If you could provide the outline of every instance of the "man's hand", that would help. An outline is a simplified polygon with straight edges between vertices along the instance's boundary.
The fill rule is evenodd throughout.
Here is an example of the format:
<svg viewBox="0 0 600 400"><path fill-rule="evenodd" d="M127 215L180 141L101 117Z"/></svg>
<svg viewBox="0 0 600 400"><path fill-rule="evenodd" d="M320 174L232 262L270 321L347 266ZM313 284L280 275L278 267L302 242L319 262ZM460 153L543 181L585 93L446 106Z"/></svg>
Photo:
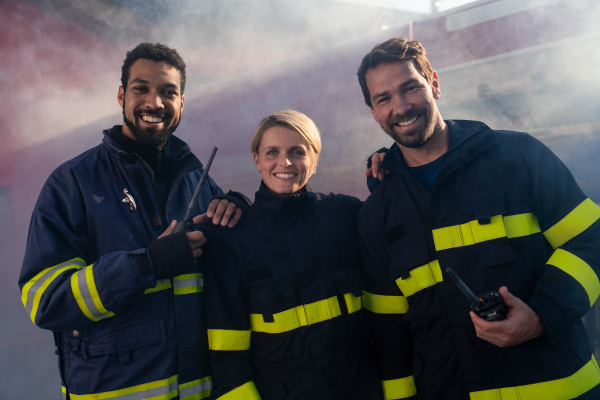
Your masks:
<svg viewBox="0 0 600 400"><path fill-rule="evenodd" d="M206 238L201 231L193 231L191 232L186 232L186 234L192 250L194 258L200 257L202 251L201 246L207 242ZM174 220L166 230L160 235L158 239L168 235L172 234L178 221ZM205 215L206 214L201 215L196 217L193 220L194 223L201 223L196 220Z"/></svg>
<svg viewBox="0 0 600 400"><path fill-rule="evenodd" d="M193 221L195 224L204 222L212 219L213 225L218 225L231 227L235 226L242 216L243 212L236 204L226 199L213 199L210 203L206 212L205 213L194 218Z"/></svg>
<svg viewBox="0 0 600 400"><path fill-rule="evenodd" d="M365 171L365 176L371 176L383 182L385 175L389 175L390 171L383 169L379 169L379 165L382 160L385 157L386 153L373 153L371 157L371 167Z"/></svg>
<svg viewBox="0 0 600 400"><path fill-rule="evenodd" d="M508 347L523 343L529 340L536 338L544 333L544 327L538 314L520 299L512 295L504 285L499 291L508 309L506 319L499 321L490 322L478 316L471 310L470 314L478 337L500 347Z"/></svg>

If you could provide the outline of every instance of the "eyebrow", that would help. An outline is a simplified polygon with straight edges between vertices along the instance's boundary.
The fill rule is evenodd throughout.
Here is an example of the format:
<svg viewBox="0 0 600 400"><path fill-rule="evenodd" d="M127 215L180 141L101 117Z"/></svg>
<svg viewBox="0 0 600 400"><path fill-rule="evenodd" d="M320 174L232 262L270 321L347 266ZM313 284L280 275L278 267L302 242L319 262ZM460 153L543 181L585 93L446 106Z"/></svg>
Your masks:
<svg viewBox="0 0 600 400"><path fill-rule="evenodd" d="M140 83L149 84L150 82L139 77L137 77L130 82L133 83ZM177 85L173 83L166 83L165 86L171 88L179 89L178 85Z"/></svg>

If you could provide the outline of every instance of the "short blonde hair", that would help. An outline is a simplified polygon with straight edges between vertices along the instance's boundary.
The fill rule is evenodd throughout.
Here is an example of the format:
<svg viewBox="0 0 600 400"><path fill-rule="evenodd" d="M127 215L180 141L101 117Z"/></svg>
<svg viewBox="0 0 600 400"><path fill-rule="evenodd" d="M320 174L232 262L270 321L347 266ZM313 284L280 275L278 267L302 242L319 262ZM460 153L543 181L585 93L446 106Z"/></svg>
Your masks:
<svg viewBox="0 0 600 400"><path fill-rule="evenodd" d="M251 152L258 154L261 139L267 130L275 126L282 126L290 129L296 132L301 136L308 148L309 152L309 158L311 162L311 175L315 173L317 165L318 158L321 151L321 139L319 130L313 121L303 113L291 109L275 112L261 120L256 129L251 142Z"/></svg>

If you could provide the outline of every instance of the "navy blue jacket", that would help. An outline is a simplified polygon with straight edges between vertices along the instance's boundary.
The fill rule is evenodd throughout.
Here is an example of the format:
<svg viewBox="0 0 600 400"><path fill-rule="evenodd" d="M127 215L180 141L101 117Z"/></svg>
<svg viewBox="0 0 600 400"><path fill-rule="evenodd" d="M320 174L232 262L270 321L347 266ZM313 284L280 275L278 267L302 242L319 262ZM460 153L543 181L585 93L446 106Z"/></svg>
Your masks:
<svg viewBox="0 0 600 400"><path fill-rule="evenodd" d="M412 176L397 145L393 145L380 166L393 172L372 193L359 213L359 234L367 275L367 292L364 302L378 355L386 399L408 398L417 394L419 399L468 399L481 400L505 398L528 400L547 399L570 399L581 395L600 382L600 372L591 352L581 319L600 295L600 208L584 195L567 169L554 154L536 139L524 133L492 130L482 123L470 121L447 121L450 131L450 145L430 192ZM506 286L512 294L526 302L543 320L545 335L516 346L499 348L477 337L469 314L470 301L447 276L446 267L451 267L476 294Z"/></svg>
<svg viewBox="0 0 600 400"><path fill-rule="evenodd" d="M63 390L69 392L72 399L92 399L91 395L115 391L115 399L130 396L140 399L169 394L168 398L197 399L209 396L211 384L203 306L203 273L199 261L188 274L156 282L147 246L159 236L172 220L183 218L203 170L202 165L186 144L176 137L170 139L177 155L174 166L174 180L168 196L165 220L157 206L152 184L152 172L139 156L126 153L111 137L112 130L121 128L117 126L104 132L103 143L58 167L50 176L43 187L32 216L25 257L19 281L23 302L32 320L38 327L54 331L60 359ZM223 192L209 177L196 205L196 215L205 211L212 197Z"/></svg>
<svg viewBox="0 0 600 400"><path fill-rule="evenodd" d="M207 313L215 398L232 399L382 399L381 390L372 351L363 322L361 303L363 285L356 227L356 216L362 202L350 196L306 192L296 196L283 197L269 193L262 183L253 204L238 225L231 229L220 230L209 244L210 268L206 275Z"/></svg>

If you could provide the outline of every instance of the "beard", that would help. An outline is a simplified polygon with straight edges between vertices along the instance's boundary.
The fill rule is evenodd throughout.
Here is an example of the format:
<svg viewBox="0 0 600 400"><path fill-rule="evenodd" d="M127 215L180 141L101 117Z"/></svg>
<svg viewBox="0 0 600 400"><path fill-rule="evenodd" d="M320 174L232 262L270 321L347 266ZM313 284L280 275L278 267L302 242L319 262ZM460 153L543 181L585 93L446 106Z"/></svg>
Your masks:
<svg viewBox="0 0 600 400"><path fill-rule="evenodd" d="M436 132L436 126L433 113L428 110L424 110L421 112L413 112L408 115L396 115L387 123L380 123L382 129L400 145L406 148L418 148L423 146L433 137ZM416 117L425 119L425 124L424 128L416 127L410 130L399 133L394 130L395 124L403 120L415 118ZM417 120L416 123L421 122Z"/></svg>
<svg viewBox="0 0 600 400"><path fill-rule="evenodd" d="M134 111L134 121L130 120L125 114L125 103L123 103L123 117L125 125L127 126L135 138L137 142L145 146L158 148L165 144L179 125L180 119L173 123L173 117L169 112L162 110L144 110L143 112L146 114L157 116L164 118L163 127L162 129L154 128L150 127L146 128L141 128L138 122L141 118L141 111L137 110Z"/></svg>

